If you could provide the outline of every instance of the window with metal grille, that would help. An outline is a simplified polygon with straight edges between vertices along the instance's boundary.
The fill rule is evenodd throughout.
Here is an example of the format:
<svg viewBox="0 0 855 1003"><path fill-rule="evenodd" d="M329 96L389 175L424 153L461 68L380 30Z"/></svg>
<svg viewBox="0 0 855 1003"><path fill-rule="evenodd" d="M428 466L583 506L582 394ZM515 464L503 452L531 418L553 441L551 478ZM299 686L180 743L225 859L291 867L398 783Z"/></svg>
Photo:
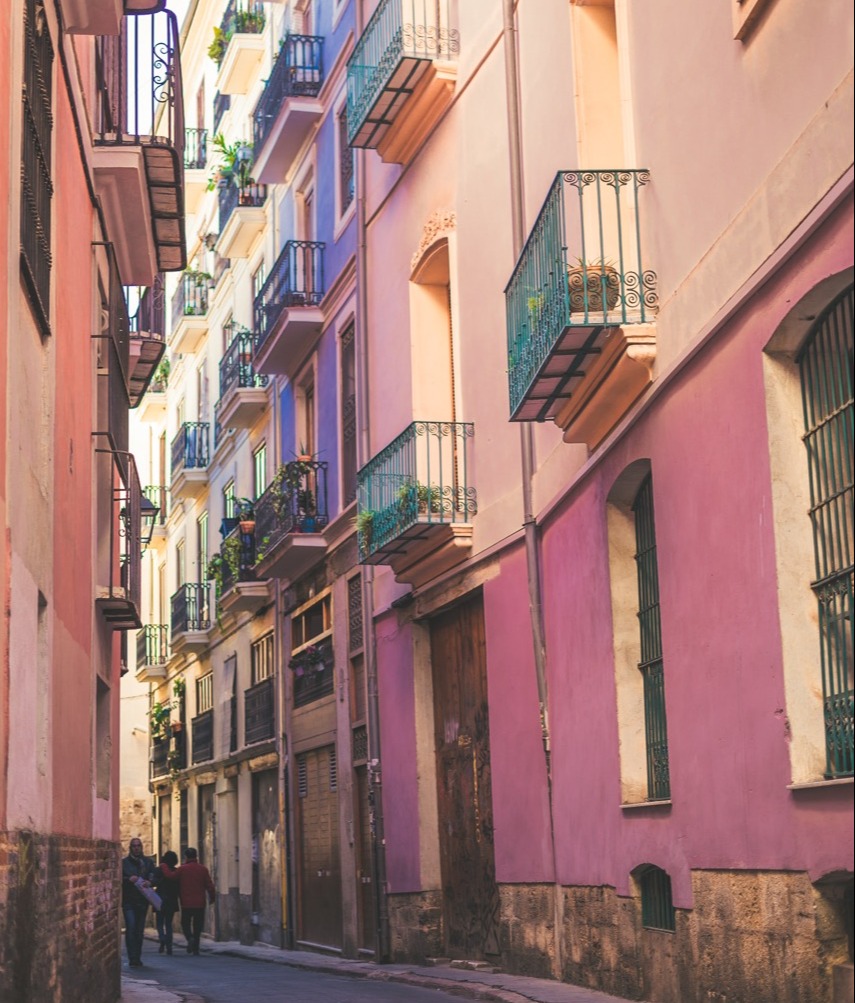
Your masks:
<svg viewBox="0 0 855 1003"><path fill-rule="evenodd" d="M339 162L339 182L340 214L342 217L353 202L355 192L354 153L348 143L347 109L345 103L338 115L338 140L340 161Z"/></svg>
<svg viewBox="0 0 855 1003"><path fill-rule="evenodd" d="M307 761L305 753L297 757L297 779L298 797L305 798L308 793L308 780Z"/></svg>
<svg viewBox="0 0 855 1003"><path fill-rule="evenodd" d="M21 267L29 297L42 333L49 334L51 269L51 204L53 189L51 174L53 49L43 3L39 0L26 0L24 7L24 32L25 48L24 63L21 180Z"/></svg>
<svg viewBox="0 0 855 1003"><path fill-rule="evenodd" d="M213 674L210 672L196 680L196 711L197 715L201 714L213 709Z"/></svg>
<svg viewBox="0 0 855 1003"><path fill-rule="evenodd" d="M805 430L804 441L807 449L816 576L810 586L817 598L826 743L826 774L829 778L853 776L853 438L853 287L847 288L819 317L797 357L801 380Z"/></svg>
<svg viewBox="0 0 855 1003"><path fill-rule="evenodd" d="M274 672L274 634L271 632L251 644L251 685L255 685L260 682L273 676Z"/></svg>
<svg viewBox="0 0 855 1003"><path fill-rule="evenodd" d="M353 729L352 734L352 755L354 766L368 761L368 751L367 728L364 724Z"/></svg>
<svg viewBox="0 0 855 1003"><path fill-rule="evenodd" d="M638 591L638 617L640 630L641 656L639 667L643 680L645 734L647 767L648 800L664 800L670 797L669 764L664 684L657 557L653 505L652 478L649 474L642 483L633 505L635 524Z"/></svg>
<svg viewBox="0 0 855 1003"><path fill-rule="evenodd" d="M349 579L347 583L349 634L349 648L350 652L361 650L363 646L363 615L361 581L361 576L357 574Z"/></svg>
<svg viewBox="0 0 855 1003"><path fill-rule="evenodd" d="M352 322L344 331L341 337L340 355L341 375L341 445L343 498L345 506L355 500L357 487L357 449L356 404L355 335L355 328Z"/></svg>
<svg viewBox="0 0 855 1003"><path fill-rule="evenodd" d="M329 773L330 791L337 791L337 760L335 747L331 746L329 753Z"/></svg>
<svg viewBox="0 0 855 1003"><path fill-rule="evenodd" d="M654 866L648 866L640 875L640 883L642 914L642 925L646 928L668 931L675 931L675 912L672 902L671 880L666 871Z"/></svg>

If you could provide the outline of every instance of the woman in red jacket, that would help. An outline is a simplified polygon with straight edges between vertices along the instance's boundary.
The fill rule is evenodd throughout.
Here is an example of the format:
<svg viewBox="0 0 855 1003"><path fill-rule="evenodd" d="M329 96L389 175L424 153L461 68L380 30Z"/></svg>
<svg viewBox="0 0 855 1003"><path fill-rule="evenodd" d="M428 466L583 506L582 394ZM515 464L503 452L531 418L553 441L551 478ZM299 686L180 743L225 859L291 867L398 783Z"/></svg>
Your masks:
<svg viewBox="0 0 855 1003"><path fill-rule="evenodd" d="M177 878L179 888L179 896L182 914L181 923L187 943L187 954L200 955L199 945L201 933L203 928L206 899L210 904L214 903L215 889L208 869L199 863L196 848L188 847L184 853L184 863L174 871L165 864L161 864L164 876Z"/></svg>

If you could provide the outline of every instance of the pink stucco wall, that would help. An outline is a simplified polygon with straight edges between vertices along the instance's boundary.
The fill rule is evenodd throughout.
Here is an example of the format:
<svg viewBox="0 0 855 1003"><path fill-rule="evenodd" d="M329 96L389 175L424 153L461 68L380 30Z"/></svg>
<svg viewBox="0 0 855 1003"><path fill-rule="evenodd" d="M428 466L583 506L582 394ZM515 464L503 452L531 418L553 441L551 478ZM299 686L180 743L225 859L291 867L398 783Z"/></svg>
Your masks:
<svg viewBox="0 0 855 1003"><path fill-rule="evenodd" d="M9 273L8 241L1 241L0 246L0 610L8 610L10 569L5 487L7 458L6 447L8 434L7 423L8 334L6 321L9 303L6 277ZM9 661L7 617L3 615L0 619L0 832L6 827L6 796L9 684ZM0 17L0 135L9 136L10 92L10 66L11 62L10 41L11 24L8 15L8 3L2 6L6 13ZM9 158L0 158L0 234L9 234L10 183Z"/></svg>

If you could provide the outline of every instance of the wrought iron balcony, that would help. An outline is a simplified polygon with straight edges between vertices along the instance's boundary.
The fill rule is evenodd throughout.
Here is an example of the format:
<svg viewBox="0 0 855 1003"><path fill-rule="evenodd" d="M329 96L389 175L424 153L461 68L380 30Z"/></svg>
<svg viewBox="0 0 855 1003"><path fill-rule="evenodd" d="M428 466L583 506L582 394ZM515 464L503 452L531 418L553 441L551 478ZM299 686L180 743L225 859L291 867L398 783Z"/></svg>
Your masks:
<svg viewBox="0 0 855 1003"><path fill-rule="evenodd" d="M153 740L151 746L151 778L157 778L165 776L169 773L169 741L165 738Z"/></svg>
<svg viewBox="0 0 855 1003"><path fill-rule="evenodd" d="M612 370L622 378L612 389L631 396L628 404L621 398L618 409L629 407L649 381L655 345L651 328L639 327L653 322L658 306L656 275L646 265L640 223L641 195L650 178L646 170L613 170L609 171L561 171L556 177L505 290L506 301L511 419L525 421L554 419L565 429L588 418L579 409L589 403L590 389L603 386ZM626 343L637 342L634 352L624 353L625 341L611 337L611 331L631 325L639 326L634 334L625 335ZM583 429L581 442L603 437L600 429ZM640 361L639 373L624 372L624 362ZM611 408L617 403L613 392Z"/></svg>
<svg viewBox="0 0 855 1003"><path fill-rule="evenodd" d="M152 485L143 487L143 494L158 510L155 525L165 526L168 516L168 506L169 492L165 486L156 485Z"/></svg>
<svg viewBox="0 0 855 1003"><path fill-rule="evenodd" d="M209 462L209 451L208 444L209 422L184 422L172 442L171 453L173 478L179 469L205 469Z"/></svg>
<svg viewBox="0 0 855 1003"><path fill-rule="evenodd" d="M217 243L217 252L226 258L243 258L248 256L255 240L262 232L266 224L266 214L264 208L267 197L267 186L250 181L239 183L225 183L219 189L219 223L220 231Z"/></svg>
<svg viewBox="0 0 855 1003"><path fill-rule="evenodd" d="M471 545L471 520L477 509L476 492L472 482L471 457L474 426L470 423L419 421L412 423L394 440L370 460L358 473L357 499L358 503L357 528L360 563L391 564L399 580L412 581L412 574L418 575L434 566L448 566L464 558L466 549ZM423 562L424 568L411 571L413 563Z"/></svg>
<svg viewBox="0 0 855 1003"><path fill-rule="evenodd" d="M323 80L323 37L288 33L282 41L277 59L253 114L255 162L254 171L257 180L274 183L286 175L310 130L322 114L323 106L317 99Z"/></svg>
<svg viewBox="0 0 855 1003"><path fill-rule="evenodd" d="M206 128L185 128L184 164L185 170L204 170L207 165L207 147L208 133Z"/></svg>
<svg viewBox="0 0 855 1003"><path fill-rule="evenodd" d="M109 466L109 474L98 481L109 485L109 497L99 500L99 511L109 511L109 544L99 569L99 584L96 599L96 605L108 626L115 630L140 629L142 524L141 508L142 494L133 454L108 448L95 448Z"/></svg>
<svg viewBox="0 0 855 1003"><path fill-rule="evenodd" d="M244 691L245 743L247 745L274 738L275 728L274 678L267 678Z"/></svg>
<svg viewBox="0 0 855 1003"><path fill-rule="evenodd" d="M165 296L163 276L157 275L151 287L127 287L124 291L128 308L130 332L130 360L129 393L130 408L138 407L150 385L165 350Z"/></svg>
<svg viewBox="0 0 855 1003"><path fill-rule="evenodd" d="M217 134L223 118L226 112L230 109L231 101L231 95L218 92L215 95L213 101L213 134Z"/></svg>
<svg viewBox="0 0 855 1003"><path fill-rule="evenodd" d="M128 389L130 380L130 326L124 289L122 285L113 244L94 244L93 248L98 269L106 278L106 294L101 297L101 310L106 322L105 329L92 336L97 343L99 382L106 381L106 393L102 390L108 401L106 427L99 427L98 432L103 434L118 457L129 452L129 413L130 401ZM124 462L118 459L119 466Z"/></svg>
<svg viewBox="0 0 855 1003"><path fill-rule="evenodd" d="M218 65L217 87L220 92L231 94L244 94L248 88L253 72L260 63L263 52L263 41L261 37L266 23L264 7L260 0L229 0L220 26L219 43L215 38L215 46L219 44L219 58L214 58Z"/></svg>
<svg viewBox="0 0 855 1003"><path fill-rule="evenodd" d="M348 138L351 146L378 149L383 159L392 162L406 162L412 150L435 123L450 102L455 76L452 64L459 52L459 34L450 26L447 0L380 0L348 61L347 76L347 106Z"/></svg>
<svg viewBox="0 0 855 1003"><path fill-rule="evenodd" d="M155 681L166 677L166 666L169 658L168 639L168 625L146 625L136 633L136 676L139 681Z"/></svg>
<svg viewBox="0 0 855 1003"><path fill-rule="evenodd" d="M295 662L299 662L299 653L291 659L291 663L293 674L293 702L295 707L301 707L334 692L334 668L333 647L328 638L318 644L311 646L320 650L321 662L309 669L294 668Z"/></svg>
<svg viewBox="0 0 855 1003"><path fill-rule="evenodd" d="M255 330L256 337L255 364L257 371L292 376L309 351L321 328L323 317L320 306L325 291L324 268L324 244L318 241L286 241L254 304Z"/></svg>
<svg viewBox="0 0 855 1003"><path fill-rule="evenodd" d="M295 578L322 557L326 550L326 542L320 533L329 521L327 487L328 465L326 461L296 460L282 466L274 479L255 504L255 530L257 575L265 577Z"/></svg>
<svg viewBox="0 0 855 1003"><path fill-rule="evenodd" d="M192 738L192 760L193 764L212 760L214 755L214 713L212 709L196 716L191 720Z"/></svg>
<svg viewBox="0 0 855 1003"><path fill-rule="evenodd" d="M171 597L171 643L172 651L177 653L183 650L201 650L208 646L208 634L211 624L210 583L184 583Z"/></svg>
<svg viewBox="0 0 855 1003"><path fill-rule="evenodd" d="M219 365L220 391L217 413L221 426L231 428L250 428L266 410L268 405L268 396L265 390L270 377L255 372L253 365L253 349L254 337L252 332L233 324L234 335Z"/></svg>
<svg viewBox="0 0 855 1003"><path fill-rule="evenodd" d="M120 35L103 35L96 40L94 69L96 96L94 111L93 163L95 187L100 197L110 233L114 234L122 277L128 283L150 286L157 272L182 270L186 263L183 162L184 154L183 90L176 14L163 10L147 16L124 16Z"/></svg>
<svg viewBox="0 0 855 1003"><path fill-rule="evenodd" d="M188 269L181 278L176 289L172 302L172 322L174 331L184 317L201 317L207 315L209 299L210 276L203 272Z"/></svg>

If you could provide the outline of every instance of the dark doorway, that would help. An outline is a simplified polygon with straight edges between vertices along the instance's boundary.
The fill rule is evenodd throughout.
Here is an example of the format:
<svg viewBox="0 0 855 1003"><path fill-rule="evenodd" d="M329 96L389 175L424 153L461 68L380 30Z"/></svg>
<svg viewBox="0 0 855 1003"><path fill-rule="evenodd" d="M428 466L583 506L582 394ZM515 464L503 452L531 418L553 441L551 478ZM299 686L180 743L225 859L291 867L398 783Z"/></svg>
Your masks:
<svg viewBox="0 0 855 1003"><path fill-rule="evenodd" d="M278 834L279 815L277 773L274 769L252 774L252 801L253 823L252 866L253 871L252 908L257 940L278 946L280 942L281 922L281 897Z"/></svg>

